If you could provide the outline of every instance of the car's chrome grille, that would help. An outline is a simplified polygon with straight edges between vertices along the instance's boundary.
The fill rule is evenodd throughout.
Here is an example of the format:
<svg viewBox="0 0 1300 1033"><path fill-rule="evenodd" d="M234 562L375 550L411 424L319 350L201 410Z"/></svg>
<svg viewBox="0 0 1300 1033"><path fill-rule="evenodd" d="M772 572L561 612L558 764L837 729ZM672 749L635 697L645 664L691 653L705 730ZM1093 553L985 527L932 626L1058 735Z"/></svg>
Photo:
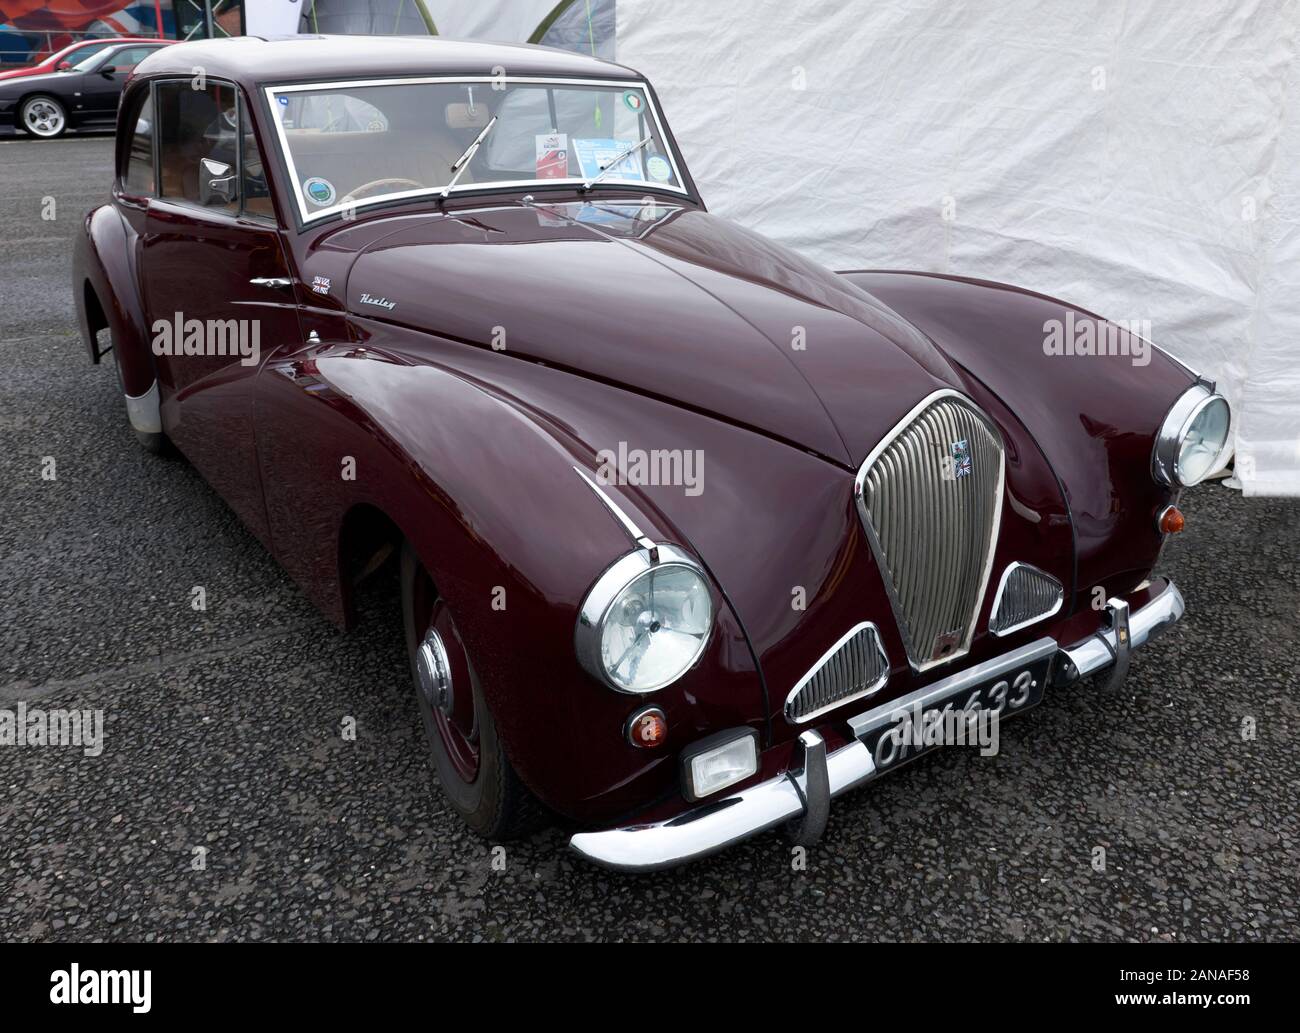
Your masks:
<svg viewBox="0 0 1300 1033"><path fill-rule="evenodd" d="M1000 581L989 623L990 632L999 636L1008 634L1053 615L1061 609L1065 597L1061 582L1045 572L1026 564L1015 562L1007 567Z"/></svg>
<svg viewBox="0 0 1300 1033"><path fill-rule="evenodd" d="M874 694L888 681L889 664L875 624L865 623L856 626L839 640L796 685L787 697L785 711L787 719L796 723L806 721L845 702Z"/></svg>
<svg viewBox="0 0 1300 1033"><path fill-rule="evenodd" d="M987 583L1000 519L1004 472L1003 444L997 428L975 405L954 391L940 391L924 400L877 446L858 473L857 492L860 513L889 594L910 661L918 671L952 660L968 652Z"/></svg>

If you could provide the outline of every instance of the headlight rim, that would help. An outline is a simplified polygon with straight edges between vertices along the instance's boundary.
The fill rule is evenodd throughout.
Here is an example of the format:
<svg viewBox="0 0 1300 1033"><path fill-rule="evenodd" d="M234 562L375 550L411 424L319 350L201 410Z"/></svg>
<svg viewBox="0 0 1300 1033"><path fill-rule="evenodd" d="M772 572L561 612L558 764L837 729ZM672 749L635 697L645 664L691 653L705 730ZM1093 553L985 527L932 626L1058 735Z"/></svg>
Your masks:
<svg viewBox="0 0 1300 1033"><path fill-rule="evenodd" d="M1198 381L1181 394L1167 412L1157 433L1152 455L1152 475L1158 483L1177 489L1193 487L1203 482L1219 463L1229 445L1232 423L1232 409L1225 397L1217 392L1212 385L1203 381ZM1178 462L1183 443L1192 425L1206 408L1221 401L1227 411L1227 428L1214 463L1209 466L1206 475L1194 480L1185 480L1179 475Z"/></svg>
<svg viewBox="0 0 1300 1033"><path fill-rule="evenodd" d="M717 613L713 586L707 573L695 558L678 547L667 543L655 543L657 562L647 548L636 548L618 557L600 574L587 591L579 607L574 636L575 653L581 667L603 685L621 694L636 697L648 696L677 682L697 665L711 639ZM708 593L710 608L708 628L691 660L673 677L649 687L629 688L619 684L610 677L601 658L601 639L604 621L620 596L634 581L652 569L663 570L674 567L687 568L701 579Z"/></svg>

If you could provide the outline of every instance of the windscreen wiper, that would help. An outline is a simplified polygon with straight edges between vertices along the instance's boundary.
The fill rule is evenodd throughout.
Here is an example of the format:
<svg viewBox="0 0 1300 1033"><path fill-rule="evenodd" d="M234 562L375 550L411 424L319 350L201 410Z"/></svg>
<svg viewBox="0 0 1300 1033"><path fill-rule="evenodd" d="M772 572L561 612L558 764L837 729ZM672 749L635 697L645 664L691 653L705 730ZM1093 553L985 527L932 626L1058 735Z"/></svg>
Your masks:
<svg viewBox="0 0 1300 1033"><path fill-rule="evenodd" d="M646 138L628 147L595 176L585 181L581 189L585 192L590 190L595 184L599 182L626 159L652 141L653 136L647 136Z"/></svg>
<svg viewBox="0 0 1300 1033"><path fill-rule="evenodd" d="M445 200L474 156L484 140L497 121L499 116L494 115L471 145L450 165L450 169L454 174L451 180L443 189L440 197Z"/></svg>

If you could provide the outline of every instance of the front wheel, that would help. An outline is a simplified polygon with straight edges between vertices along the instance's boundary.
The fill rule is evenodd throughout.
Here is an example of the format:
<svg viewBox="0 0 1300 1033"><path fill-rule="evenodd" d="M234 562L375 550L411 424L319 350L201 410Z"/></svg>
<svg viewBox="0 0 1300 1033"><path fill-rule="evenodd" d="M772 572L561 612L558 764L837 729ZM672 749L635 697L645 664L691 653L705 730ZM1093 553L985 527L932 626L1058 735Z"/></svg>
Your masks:
<svg viewBox="0 0 1300 1033"><path fill-rule="evenodd" d="M466 650L448 608L409 544L404 542L401 560L402 599L407 646L417 705L424 730L427 750L445 795L470 828L483 837L494 840L507 840L529 834L545 824L545 810L517 776L500 744L494 722Z"/></svg>
<svg viewBox="0 0 1300 1033"><path fill-rule="evenodd" d="M67 127L66 111L59 99L46 95L36 95L25 100L20 107L19 126L30 135L39 138L53 138L62 134Z"/></svg>

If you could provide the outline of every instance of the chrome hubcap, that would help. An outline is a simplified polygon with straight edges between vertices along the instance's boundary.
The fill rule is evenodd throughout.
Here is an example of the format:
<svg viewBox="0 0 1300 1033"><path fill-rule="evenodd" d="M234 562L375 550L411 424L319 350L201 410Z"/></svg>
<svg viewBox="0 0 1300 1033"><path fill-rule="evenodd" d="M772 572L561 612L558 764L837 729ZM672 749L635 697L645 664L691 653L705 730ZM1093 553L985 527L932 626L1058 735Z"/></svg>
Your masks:
<svg viewBox="0 0 1300 1033"><path fill-rule="evenodd" d="M431 707L446 715L451 713L454 699L449 660L442 638L436 630L429 629L417 652L416 664L419 688Z"/></svg>
<svg viewBox="0 0 1300 1033"><path fill-rule="evenodd" d="M24 112L24 124L38 135L52 135L60 131L63 125L63 115L59 108L51 102L46 100L36 100L26 105Z"/></svg>

